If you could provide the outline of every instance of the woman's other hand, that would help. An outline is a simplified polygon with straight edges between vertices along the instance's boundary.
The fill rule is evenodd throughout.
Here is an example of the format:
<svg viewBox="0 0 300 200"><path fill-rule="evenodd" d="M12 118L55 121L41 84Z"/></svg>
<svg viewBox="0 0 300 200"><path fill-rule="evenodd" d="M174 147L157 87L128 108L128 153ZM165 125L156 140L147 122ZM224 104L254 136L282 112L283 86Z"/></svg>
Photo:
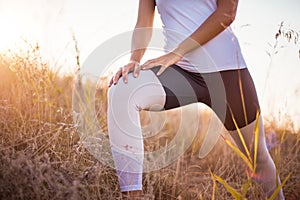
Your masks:
<svg viewBox="0 0 300 200"><path fill-rule="evenodd" d="M147 70L157 66L160 66L160 68L158 72L157 73L158 76L162 74L168 67L178 62L182 57L180 54L174 52L170 52L166 54L157 58L153 59L147 61L141 66L142 70Z"/></svg>
<svg viewBox="0 0 300 200"><path fill-rule="evenodd" d="M109 87L114 84L115 85L116 85L121 77L122 77L125 84L128 82L128 73L132 72L133 70L133 75L135 78L138 77L140 70L140 63L136 61L130 61L129 63L119 69L111 79L108 86Z"/></svg>

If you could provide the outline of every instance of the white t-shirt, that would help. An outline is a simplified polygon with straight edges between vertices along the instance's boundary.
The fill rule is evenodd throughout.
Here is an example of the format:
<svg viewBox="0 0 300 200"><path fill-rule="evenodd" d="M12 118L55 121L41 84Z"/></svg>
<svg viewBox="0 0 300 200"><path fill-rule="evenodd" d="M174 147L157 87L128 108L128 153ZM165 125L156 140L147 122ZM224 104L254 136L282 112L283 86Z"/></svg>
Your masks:
<svg viewBox="0 0 300 200"><path fill-rule="evenodd" d="M156 0L157 8L162 20L166 41L165 49L170 50L174 49L181 42L192 34L217 8L217 0ZM203 73L243 68L247 67L245 61L242 55L238 40L232 31L230 27L225 29L225 30L202 46L186 54L177 64L181 67L192 72L201 72Z"/></svg>

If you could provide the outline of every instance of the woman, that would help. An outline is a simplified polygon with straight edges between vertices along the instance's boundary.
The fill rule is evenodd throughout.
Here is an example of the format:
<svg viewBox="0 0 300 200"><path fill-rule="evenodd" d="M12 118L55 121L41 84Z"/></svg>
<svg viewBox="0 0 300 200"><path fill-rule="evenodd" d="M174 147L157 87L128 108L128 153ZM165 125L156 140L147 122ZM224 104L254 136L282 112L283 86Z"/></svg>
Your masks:
<svg viewBox="0 0 300 200"><path fill-rule="evenodd" d="M235 17L238 4L238 0L140 0L138 16L136 25L132 40L132 51L129 63L118 70L109 83L108 128L113 155L119 179L121 190L127 198L133 199L142 195L143 141L139 118L139 110L154 110L159 111L178 107L196 102L204 103L212 108L222 121L231 134L236 143L242 152L246 153L237 133L239 127L249 150L253 149L252 138L257 118L256 114L260 112L256 91L236 38L229 27ZM276 187L276 171L274 163L266 147L262 119L258 117L260 129L257 158L257 167L253 178L261 185L268 196L272 194ZM169 52L157 58L149 60L142 65L140 63L151 37L151 29L153 25L155 6L158 9L166 32L167 44L172 44ZM217 106L212 106L213 102L213 93L217 93L218 84L213 81L220 77L224 86L225 95L214 99L218 99ZM181 34L186 38L177 43L172 41L172 31ZM208 54L213 63L205 62L205 54ZM225 103L226 112L223 112L219 104ZM282 191L279 199L284 199ZM238 127L234 124L234 118L236 122ZM249 153L253 155L253 150ZM122 77L123 81L119 81Z"/></svg>

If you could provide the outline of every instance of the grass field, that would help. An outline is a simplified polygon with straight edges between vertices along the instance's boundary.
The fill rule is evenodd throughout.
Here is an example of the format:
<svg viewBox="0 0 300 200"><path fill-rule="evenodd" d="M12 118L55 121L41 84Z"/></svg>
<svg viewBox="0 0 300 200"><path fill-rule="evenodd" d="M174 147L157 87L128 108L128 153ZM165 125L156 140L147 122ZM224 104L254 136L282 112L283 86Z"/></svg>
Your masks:
<svg viewBox="0 0 300 200"><path fill-rule="evenodd" d="M79 141L78 134L73 122L72 113L72 98L73 76L60 76L49 69L49 65L41 59L38 48L32 47L27 51L2 55L0 59L0 199L120 199L121 195L114 169L107 167L91 156ZM211 173L221 177L232 187L240 192L247 181L245 165L241 158L220 138L217 145L205 159L200 159L196 156L208 123L209 109L202 112L199 122L198 136L188 150L173 164L160 170L144 174L144 194L157 199L234 199L224 185L214 179ZM266 135L271 154L277 166L282 181L291 173L290 177L283 188L287 200L300 199L300 135L299 131L293 130L291 121L284 126L278 127L275 121L266 119L265 124ZM167 111L166 122L160 133L154 137L147 138L145 142L145 149L152 149L160 147L172 139L178 128L178 120L180 120L180 110ZM106 103L105 96L106 88L102 87L97 91L102 103L99 108L102 114L99 120L103 131L108 132L105 121ZM246 197L250 199L260 199L261 190L253 182L248 189ZM149 125L149 113L142 111L142 125L148 129L155 128L155 124ZM189 133L189 123L193 123L193 115L186 123L185 131ZM152 115L153 119L159 117L159 113ZM225 132L223 136L228 136Z"/></svg>

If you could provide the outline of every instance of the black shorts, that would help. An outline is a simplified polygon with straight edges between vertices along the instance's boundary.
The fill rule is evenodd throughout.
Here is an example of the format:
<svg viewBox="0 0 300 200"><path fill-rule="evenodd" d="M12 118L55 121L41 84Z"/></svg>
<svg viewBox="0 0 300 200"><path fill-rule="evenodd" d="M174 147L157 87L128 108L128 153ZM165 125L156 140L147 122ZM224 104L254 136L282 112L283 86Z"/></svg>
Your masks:
<svg viewBox="0 0 300 200"><path fill-rule="evenodd" d="M218 116L228 130L236 130L232 117L233 116L236 121L239 128L243 127L249 123L255 120L257 112L260 112L260 109L255 87L251 76L247 68L208 73L196 73L187 71L176 65L172 65L165 70L158 78L162 84L166 94L166 101L164 107L166 110L198 102L204 103L212 109ZM151 69L155 74L159 70L159 66Z"/></svg>

